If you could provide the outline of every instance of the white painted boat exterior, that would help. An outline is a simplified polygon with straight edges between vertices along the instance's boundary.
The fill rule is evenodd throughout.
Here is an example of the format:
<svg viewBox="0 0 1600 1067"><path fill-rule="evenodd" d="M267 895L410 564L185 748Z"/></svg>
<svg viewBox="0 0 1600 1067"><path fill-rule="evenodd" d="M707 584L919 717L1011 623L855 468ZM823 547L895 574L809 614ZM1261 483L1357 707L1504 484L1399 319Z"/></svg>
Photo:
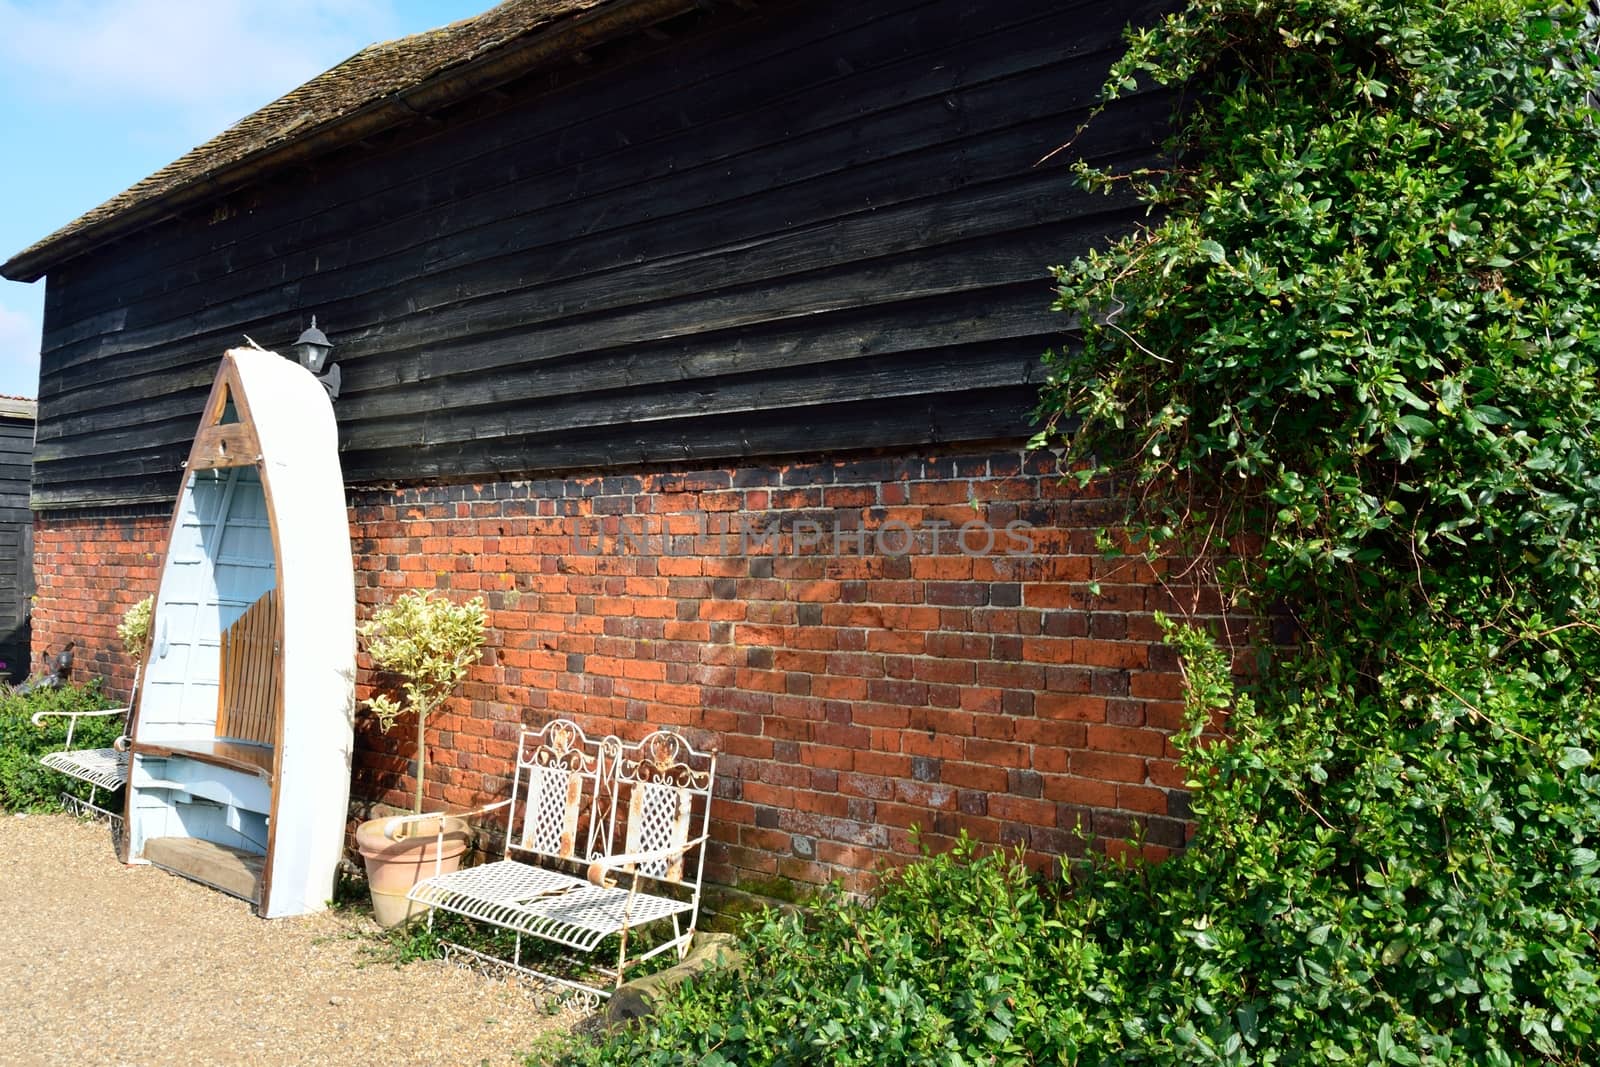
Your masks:
<svg viewBox="0 0 1600 1067"><path fill-rule="evenodd" d="M128 861L145 862L145 843L158 838L195 838L263 857L257 911L269 919L324 909L332 893L346 828L354 708L355 598L348 521L331 403L311 373L275 353L235 348L224 356L190 458L174 514L153 615L145 672L132 711L130 784L126 795ZM276 590L276 610L281 616L281 651L276 657L276 719L255 742L218 738L220 645L224 632L269 590Z"/></svg>

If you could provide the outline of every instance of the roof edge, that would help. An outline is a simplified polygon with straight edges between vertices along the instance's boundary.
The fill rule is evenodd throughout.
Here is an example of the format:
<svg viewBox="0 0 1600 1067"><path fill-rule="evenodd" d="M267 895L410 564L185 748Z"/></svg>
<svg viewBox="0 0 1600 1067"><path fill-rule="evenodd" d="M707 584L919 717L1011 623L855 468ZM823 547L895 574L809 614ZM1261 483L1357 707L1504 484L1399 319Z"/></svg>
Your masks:
<svg viewBox="0 0 1600 1067"><path fill-rule="evenodd" d="M410 121L423 114L511 80L547 62L643 30L656 23L704 6L704 0L618 0L544 27L534 33L306 131L304 135L265 148L133 206L113 216L57 238L48 237L0 265L0 277L24 283L36 281L54 267L93 248L153 224L182 209L235 190L266 171L306 160Z"/></svg>

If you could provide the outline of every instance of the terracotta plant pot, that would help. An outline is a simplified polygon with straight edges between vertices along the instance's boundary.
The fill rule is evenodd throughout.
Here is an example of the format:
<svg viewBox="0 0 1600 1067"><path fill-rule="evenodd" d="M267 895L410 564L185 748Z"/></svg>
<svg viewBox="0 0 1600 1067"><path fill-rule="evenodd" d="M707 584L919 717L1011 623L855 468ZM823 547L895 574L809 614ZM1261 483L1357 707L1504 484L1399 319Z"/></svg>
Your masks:
<svg viewBox="0 0 1600 1067"><path fill-rule="evenodd" d="M406 894L415 884L432 876L457 870L472 837L466 821L454 816L442 816L445 825L441 851L438 822L435 818L402 824L398 838L390 839L383 833L387 818L368 820L358 827L356 835L357 847L364 860L376 920L382 927L392 927L426 912L426 907L406 900Z"/></svg>

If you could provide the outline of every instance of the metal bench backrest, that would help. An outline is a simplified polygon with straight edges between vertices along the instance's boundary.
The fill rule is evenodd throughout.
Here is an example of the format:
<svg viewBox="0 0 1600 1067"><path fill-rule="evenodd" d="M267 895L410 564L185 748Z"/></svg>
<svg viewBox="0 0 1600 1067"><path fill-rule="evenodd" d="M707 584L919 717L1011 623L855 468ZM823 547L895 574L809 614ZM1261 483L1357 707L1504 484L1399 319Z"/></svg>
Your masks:
<svg viewBox="0 0 1600 1067"><path fill-rule="evenodd" d="M560 718L537 730L524 730L520 737L517 770L508 817L505 855L517 850L560 859L577 859L610 852L611 838L607 804L602 801L602 791L615 763L615 739L590 740L576 724ZM580 824L585 806L590 815L581 851L579 846Z"/></svg>
<svg viewBox="0 0 1600 1067"><path fill-rule="evenodd" d="M682 847L693 832L702 839L708 830L710 801L716 761L716 752L699 752L675 733L658 730L635 744L621 744L616 763L616 797L626 797L626 854ZM670 860L647 861L639 865L641 873L667 882L699 884L705 848L704 843ZM693 877L685 879L686 869ZM693 809L699 807L698 820ZM692 866L686 863L693 856Z"/></svg>

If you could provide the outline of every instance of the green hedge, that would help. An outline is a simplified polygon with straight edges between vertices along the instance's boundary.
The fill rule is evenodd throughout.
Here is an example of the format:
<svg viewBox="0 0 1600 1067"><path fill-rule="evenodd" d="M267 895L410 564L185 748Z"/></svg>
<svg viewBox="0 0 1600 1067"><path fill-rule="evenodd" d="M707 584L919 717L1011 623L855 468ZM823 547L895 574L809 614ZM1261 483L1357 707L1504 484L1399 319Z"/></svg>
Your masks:
<svg viewBox="0 0 1600 1067"><path fill-rule="evenodd" d="M90 787L38 765L39 757L64 747L68 720L48 717L42 729L31 722L32 715L40 711L76 711L101 709L116 706L102 694L98 679L92 683L38 691L27 695L12 693L0 694L0 810L15 812L58 810L60 793L64 791L87 798ZM122 734L125 724L122 715L80 719L74 732L73 747L108 747Z"/></svg>

